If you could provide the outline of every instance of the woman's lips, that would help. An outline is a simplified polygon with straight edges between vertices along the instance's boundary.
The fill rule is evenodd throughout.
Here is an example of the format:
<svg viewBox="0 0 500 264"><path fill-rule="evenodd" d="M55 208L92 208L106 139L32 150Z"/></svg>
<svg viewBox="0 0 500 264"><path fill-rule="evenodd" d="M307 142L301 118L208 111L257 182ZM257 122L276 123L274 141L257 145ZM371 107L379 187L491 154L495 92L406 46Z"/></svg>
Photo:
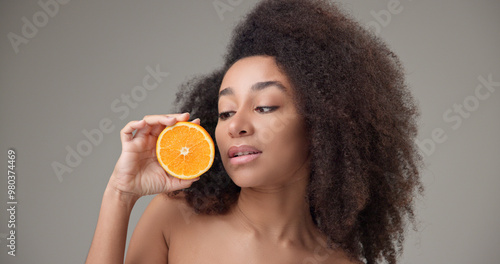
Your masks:
<svg viewBox="0 0 500 264"><path fill-rule="evenodd" d="M234 146L229 148L228 152L228 156L231 164L236 165L238 165L248 163L254 160L260 156L262 152L256 148L252 146L246 145L242 145L240 146Z"/></svg>
<svg viewBox="0 0 500 264"><path fill-rule="evenodd" d="M259 157L261 155L260 151L259 153L245 155L236 157L230 158L230 163L234 165L239 165L243 164L248 163Z"/></svg>

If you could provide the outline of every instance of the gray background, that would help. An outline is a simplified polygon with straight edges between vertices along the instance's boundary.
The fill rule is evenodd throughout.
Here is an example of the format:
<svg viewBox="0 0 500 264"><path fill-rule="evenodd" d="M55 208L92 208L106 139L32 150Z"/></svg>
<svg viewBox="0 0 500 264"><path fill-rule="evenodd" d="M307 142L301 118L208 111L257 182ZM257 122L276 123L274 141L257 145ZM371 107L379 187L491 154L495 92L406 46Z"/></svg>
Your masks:
<svg viewBox="0 0 500 264"><path fill-rule="evenodd" d="M212 1L157 1L72 1L59 7L58 12L47 21L38 13L39 25L37 34L19 47L17 54L7 37L10 31L22 37L23 16L32 22L34 15L43 10L36 1L3 0L0 4L0 121L0 175L0 263L83 263L93 235L103 191L120 152L119 130L130 120L140 119L147 114L170 113L175 93L180 84L198 74L208 73L220 65L232 27L256 4L256 0L219 0L231 7L219 16ZM499 263L500 255L500 139L500 85L486 100L473 99L480 75L500 83L500 1L490 0L421 1L402 0L388 23L378 22L373 14L387 14L389 0L369 1L344 1L341 6L364 24L378 23L381 35L400 57L407 70L407 80L422 109L419 141L429 143L433 131L442 131L434 148L424 153L426 165L422 178L426 188L425 196L417 200L420 232L409 230L401 263ZM6 244L7 222L7 151L10 147L17 151L17 257L8 257ZM66 163L67 148L75 149L87 139L83 132L99 129L99 122L108 118L115 130L102 137L72 170L58 178L52 167L53 162ZM157 67L168 74L156 89L146 92L141 99L136 88L148 74L146 67ZM151 197L145 197L140 200L134 209L129 228L129 237L138 219ZM464 101L469 106L463 117L453 111L447 113L461 124L445 120L443 114ZM137 100L132 107L120 101L122 96L134 93ZM119 100L120 112L112 108L114 100Z"/></svg>

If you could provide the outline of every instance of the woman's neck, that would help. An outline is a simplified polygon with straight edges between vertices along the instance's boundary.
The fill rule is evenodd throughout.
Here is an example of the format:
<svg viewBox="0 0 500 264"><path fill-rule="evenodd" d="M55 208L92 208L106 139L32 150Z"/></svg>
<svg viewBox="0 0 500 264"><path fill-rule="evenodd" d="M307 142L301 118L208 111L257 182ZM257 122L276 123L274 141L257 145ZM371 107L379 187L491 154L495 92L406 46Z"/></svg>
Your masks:
<svg viewBox="0 0 500 264"><path fill-rule="evenodd" d="M299 242L306 243L316 237L318 232L314 224L309 210L309 206L306 195L306 190L308 182L308 174L303 174L305 175L285 185L273 188L242 188L237 202L234 208L234 213L248 231L257 238L262 239L268 239L285 246L290 244Z"/></svg>

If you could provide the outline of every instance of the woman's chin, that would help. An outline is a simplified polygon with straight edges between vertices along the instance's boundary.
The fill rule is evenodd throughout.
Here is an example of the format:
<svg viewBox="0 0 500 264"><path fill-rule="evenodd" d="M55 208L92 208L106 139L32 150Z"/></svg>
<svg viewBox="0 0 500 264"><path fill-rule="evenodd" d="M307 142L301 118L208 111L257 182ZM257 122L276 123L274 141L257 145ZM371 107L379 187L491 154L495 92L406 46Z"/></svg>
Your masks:
<svg viewBox="0 0 500 264"><path fill-rule="evenodd" d="M255 179L253 179L249 177L243 177L237 176L235 177L231 176L232 181L238 186L241 188L248 188L257 186Z"/></svg>
<svg viewBox="0 0 500 264"><path fill-rule="evenodd" d="M235 173L229 174L233 182L238 186L242 188L246 188L264 186L266 185L266 181L260 176L256 176L255 173L247 173L237 172L239 173Z"/></svg>

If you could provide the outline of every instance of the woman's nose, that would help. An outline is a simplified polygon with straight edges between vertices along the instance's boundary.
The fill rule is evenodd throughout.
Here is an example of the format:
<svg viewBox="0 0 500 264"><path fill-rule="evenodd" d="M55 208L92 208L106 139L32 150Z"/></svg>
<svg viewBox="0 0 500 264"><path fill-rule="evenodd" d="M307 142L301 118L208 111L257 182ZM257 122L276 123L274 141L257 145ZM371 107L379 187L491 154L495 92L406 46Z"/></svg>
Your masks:
<svg viewBox="0 0 500 264"><path fill-rule="evenodd" d="M238 137L247 136L253 134L254 130L247 113L243 113L239 111L232 116L230 120L229 129L229 135L232 137Z"/></svg>

